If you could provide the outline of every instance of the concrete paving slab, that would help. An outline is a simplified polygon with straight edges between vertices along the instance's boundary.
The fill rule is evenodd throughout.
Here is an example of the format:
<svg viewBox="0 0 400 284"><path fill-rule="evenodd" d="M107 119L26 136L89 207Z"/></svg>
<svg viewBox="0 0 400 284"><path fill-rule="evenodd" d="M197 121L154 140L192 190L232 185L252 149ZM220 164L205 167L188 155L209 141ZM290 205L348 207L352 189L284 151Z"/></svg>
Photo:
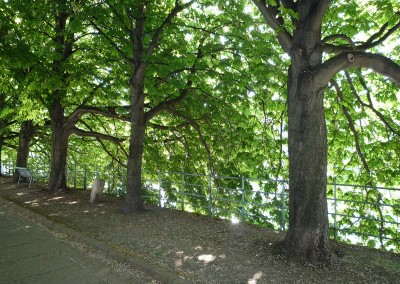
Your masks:
<svg viewBox="0 0 400 284"><path fill-rule="evenodd" d="M141 272L128 269L123 271L116 268L121 264L114 264L100 257L95 258L89 253L72 246L68 239L61 237L59 233L55 234L37 224L12 210L9 204L0 198L0 283L119 283L150 283L155 279Z"/></svg>

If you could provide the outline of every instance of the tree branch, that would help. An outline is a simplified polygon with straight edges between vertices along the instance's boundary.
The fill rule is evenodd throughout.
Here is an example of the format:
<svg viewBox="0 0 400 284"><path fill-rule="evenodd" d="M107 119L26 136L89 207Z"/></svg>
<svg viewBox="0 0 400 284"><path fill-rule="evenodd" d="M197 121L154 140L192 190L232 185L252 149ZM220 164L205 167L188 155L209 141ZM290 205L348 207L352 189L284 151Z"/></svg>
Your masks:
<svg viewBox="0 0 400 284"><path fill-rule="evenodd" d="M119 138L105 134L93 131L88 131L84 130L74 127L75 128L71 129L71 134L73 134L84 137L94 137L99 139L108 140L113 142L117 144L122 142L125 140L120 138Z"/></svg>
<svg viewBox="0 0 400 284"><path fill-rule="evenodd" d="M324 52L331 53L335 53L337 54L342 52L363 51L370 49L377 46L381 44L391 35L400 28L400 21L390 29L381 37L380 37L386 29L389 23L385 23L380 29L380 30L363 43L356 45L354 43L351 39L344 35L342 35L342 39L346 38L350 45L339 45L327 44L328 41L335 39L335 35L326 37L323 41L324 44L323 47ZM378 38L379 40L373 41Z"/></svg>
<svg viewBox="0 0 400 284"><path fill-rule="evenodd" d="M125 23L124 19L121 15L116 9L114 6L109 3L109 1L105 1L105 2L112 12L118 18L120 23L123 28L123 30L127 33L128 33L132 30L130 28L125 25ZM127 13L128 18L129 18L129 14Z"/></svg>
<svg viewBox="0 0 400 284"><path fill-rule="evenodd" d="M341 104L342 111L346 118L350 129L353 134L357 153L368 175L370 175L370 169L366 160L361 150L360 144L359 141L359 136L354 124L354 122L347 108L344 104L342 104L344 100L343 95L338 84L333 78L330 82L335 89L337 93L338 97L338 99Z"/></svg>
<svg viewBox="0 0 400 284"><path fill-rule="evenodd" d="M18 148L19 147L13 144L9 144L8 142L4 141L3 146L5 146L12 149L17 150Z"/></svg>
<svg viewBox="0 0 400 284"><path fill-rule="evenodd" d="M283 49L287 54L290 54L293 45L293 41L291 36L287 30L285 30L283 26L279 24L279 23L275 17L273 11L269 8L266 5L265 1L253 0L253 2L257 7L266 21L269 26L276 32L277 32L277 37L278 41Z"/></svg>
<svg viewBox="0 0 400 284"><path fill-rule="evenodd" d="M3 142L5 140L10 140L18 137L19 135L19 133L15 132L9 132L9 133L2 135Z"/></svg>
<svg viewBox="0 0 400 284"><path fill-rule="evenodd" d="M319 27L321 26L326 13L332 0L319 0L316 9L317 10L312 12L314 12L312 16L312 21L310 21L309 26L312 27Z"/></svg>
<svg viewBox="0 0 400 284"><path fill-rule="evenodd" d="M162 125L151 123L149 123L149 127L150 126L153 128L161 130L165 130L169 131L176 130L180 128L186 127L189 124L187 123L183 123L173 126L168 126Z"/></svg>
<svg viewBox="0 0 400 284"><path fill-rule="evenodd" d="M383 114L376 109L373 105L370 91L366 84L366 83L362 77L360 75L359 80L360 82L367 94L368 100L368 104L362 101L356 90L348 72L349 71L345 71L345 75L348 82L350 86L350 88L353 94L361 105L361 106L366 107L372 110L375 114L390 131L395 134L399 136L400 135L399 131L395 130L389 123ZM392 121L391 120L392 124L396 124Z"/></svg>
<svg viewBox="0 0 400 284"><path fill-rule="evenodd" d="M119 119L120 120L129 122L130 120L129 116L122 116L118 114L117 115L116 109L119 107L104 107L100 108L96 107L86 107L82 106L75 109L75 110L68 118L66 122L66 124L71 125L69 126L75 125L75 124L83 115L88 113L95 114L99 114L106 117ZM130 106L125 107L126 108Z"/></svg>
<svg viewBox="0 0 400 284"><path fill-rule="evenodd" d="M146 124L155 116L159 113L178 104L182 102L188 94L191 89L193 83L191 79L189 77L186 84L186 88L182 89L179 91L180 93L178 97L169 100L165 100L161 102L157 105L151 109L145 114L145 118ZM196 67L195 67L198 60L200 60L203 56L201 49L204 43L205 38L201 38L203 39L200 41L198 49L196 58L191 68L190 69L192 75L196 73Z"/></svg>
<svg viewBox="0 0 400 284"><path fill-rule="evenodd" d="M214 174L214 163L212 157L211 151L209 146L203 135L200 127L196 121L192 119L187 116L182 114L171 108L172 109L168 109L169 112L174 115L182 118L186 121L195 129L199 136L199 138L201 142L206 150L209 162L210 171L213 176Z"/></svg>
<svg viewBox="0 0 400 284"><path fill-rule="evenodd" d="M390 59L384 56L376 54L361 52L354 52L350 53L346 52L337 55L331 58L326 61L313 71L315 75L314 79L315 89L321 89L326 87L335 74L342 70L345 70L352 67L365 68L371 69L376 72L390 79L400 87L400 66Z"/></svg>
<svg viewBox="0 0 400 284"><path fill-rule="evenodd" d="M280 0L280 1L282 4L286 9L290 9L295 10L295 4L293 0Z"/></svg>
<svg viewBox="0 0 400 284"><path fill-rule="evenodd" d="M192 0L182 5L178 5L179 1L175 1L175 6L164 20L163 22L158 28L154 34L148 48L146 52L146 56L150 56L153 55L155 49L159 42L160 37L165 28L169 25L174 17L181 11L192 5L195 1L196 0Z"/></svg>
<svg viewBox="0 0 400 284"><path fill-rule="evenodd" d="M118 164L124 167L126 167L126 165L122 162L109 151L106 146L100 138L96 137L95 137L96 139L102 147L107 154L112 158L117 161ZM122 145L119 144L121 143L116 143L118 147L122 150L126 158L127 156L128 158L128 154L127 152ZM82 121L81 123L83 123L89 130L93 132L92 128L86 123Z"/></svg>
<svg viewBox="0 0 400 284"><path fill-rule="evenodd" d="M126 63L130 65L133 69L134 68L134 64L130 58L123 52L121 48L119 48L117 44L98 26L92 19L90 22L95 29L96 30L97 30L99 34L103 36L109 43L118 53Z"/></svg>
<svg viewBox="0 0 400 284"><path fill-rule="evenodd" d="M158 81L154 86L154 87L158 87L169 80L169 79L175 75L176 75L182 72L191 70L191 68L183 68L179 69L172 71Z"/></svg>
<svg viewBox="0 0 400 284"><path fill-rule="evenodd" d="M337 39L340 39L345 41L348 42L349 45L353 46L354 44L354 43L351 38L344 34L334 34L326 37L322 40L322 44L324 45L328 43L329 41L333 41Z"/></svg>

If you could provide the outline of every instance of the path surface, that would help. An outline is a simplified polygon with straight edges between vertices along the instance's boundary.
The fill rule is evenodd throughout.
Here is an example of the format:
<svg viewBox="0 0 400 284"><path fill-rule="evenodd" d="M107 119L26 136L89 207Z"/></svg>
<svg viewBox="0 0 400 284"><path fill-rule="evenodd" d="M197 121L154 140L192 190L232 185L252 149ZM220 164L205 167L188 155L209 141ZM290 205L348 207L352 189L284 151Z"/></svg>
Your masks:
<svg viewBox="0 0 400 284"><path fill-rule="evenodd" d="M0 198L0 283L121 283L155 283L152 278L143 273L124 267L117 263L102 258L94 253L90 253L71 245L70 241L47 230L34 222L19 214L11 203Z"/></svg>

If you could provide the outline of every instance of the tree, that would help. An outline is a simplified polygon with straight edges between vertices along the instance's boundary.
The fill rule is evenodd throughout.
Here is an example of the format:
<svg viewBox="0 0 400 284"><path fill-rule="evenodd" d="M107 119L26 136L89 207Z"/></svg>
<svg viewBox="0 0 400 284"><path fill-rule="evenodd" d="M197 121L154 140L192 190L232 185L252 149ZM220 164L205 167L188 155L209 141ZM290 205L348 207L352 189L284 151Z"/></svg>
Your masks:
<svg viewBox="0 0 400 284"><path fill-rule="evenodd" d="M28 120L21 123L19 134L19 141L18 146L16 163L16 167L27 167L31 141L35 133L35 127L32 120ZM15 171L13 179L15 183L18 181L18 175Z"/></svg>
<svg viewBox="0 0 400 284"><path fill-rule="evenodd" d="M17 121L14 119L15 114L14 110L12 106L13 101L12 97L8 96L4 94L0 94L0 167L1 169L2 153L3 146L16 147L12 141L19 135L13 129ZM1 171L0 174L1 176Z"/></svg>
<svg viewBox="0 0 400 284"><path fill-rule="evenodd" d="M177 116L187 124L196 129L197 133L201 133L200 128L192 118L183 115L175 108L190 96L205 94L203 85L197 82L198 78L216 70L210 70L205 58L211 54L220 52L222 45L214 49L208 37L212 30L216 31L222 24L217 22L211 29L208 21L215 23L208 18L202 18L197 26L198 17L202 16L200 8L187 10L195 1L165 1L162 5L143 1L129 1L122 3L114 1L107 1L93 10L93 16L92 25L102 39L106 41L120 57L125 64L121 67L121 73L126 75L126 79L129 83L130 117L131 126L128 164L126 205L123 212L137 212L143 210L141 195L141 174L142 170L145 135L146 130L149 125L160 129L173 129L173 125L165 125L165 121L170 121L170 117L159 123L151 123L152 119L164 112ZM206 147L205 139L201 143ZM190 41L189 37L194 39Z"/></svg>
<svg viewBox="0 0 400 284"><path fill-rule="evenodd" d="M331 8L333 13L351 13L352 17L356 15L354 11L356 5L351 5L352 10L347 11L346 5L334 5L333 1L328 0L282 1L253 1L268 25L274 32L281 47L291 60L288 75L288 102L289 168L290 192L289 199L290 207L289 228L284 243L285 247L289 254L299 256L310 261L329 261L330 258L326 192L327 176L327 137L324 104L324 93L329 83L338 72L351 68L368 68L386 77L400 85L400 66L388 58L378 54L369 53L365 51L380 44L397 30L400 25L393 16L376 31L372 28L367 29L369 35L364 42L354 43L350 39L356 35L350 28L343 28L335 34L323 34L330 31L328 17ZM391 9L398 4L390 2Z"/></svg>
<svg viewBox="0 0 400 284"><path fill-rule="evenodd" d="M84 22L78 9L79 1L70 1L64 0L36 2L28 7L23 1L14 0L8 2L5 9L10 20L8 37L13 39L5 46L16 55L11 55L18 59L14 62L10 61L11 67L23 78L19 98L21 103L20 112L26 115L21 119L38 118L31 114L40 110L47 109L51 128L51 152L49 190L62 189L66 188L66 179L65 172L69 137L74 134L81 136L92 136L102 139L106 139L119 143L121 139L104 134L77 127L84 120L85 114L90 113L120 119L115 110L115 105L108 107L112 98L101 100L99 94L107 89L107 73L98 61L99 57L88 38L90 34L84 27ZM11 37L11 33L18 36Z"/></svg>

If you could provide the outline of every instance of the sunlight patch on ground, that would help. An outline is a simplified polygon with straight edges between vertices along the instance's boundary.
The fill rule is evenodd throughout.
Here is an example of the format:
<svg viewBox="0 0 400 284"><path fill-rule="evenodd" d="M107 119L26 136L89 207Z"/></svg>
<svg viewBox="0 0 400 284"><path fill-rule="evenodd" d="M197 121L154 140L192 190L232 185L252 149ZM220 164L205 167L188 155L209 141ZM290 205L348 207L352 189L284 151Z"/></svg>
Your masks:
<svg viewBox="0 0 400 284"><path fill-rule="evenodd" d="M249 284L256 284L258 280L260 280L262 278L263 274L262 272L258 272L256 273L255 273L251 279L246 283Z"/></svg>
<svg viewBox="0 0 400 284"><path fill-rule="evenodd" d="M35 199L36 200L26 201L23 203L28 204L32 206L39 206L39 200Z"/></svg>
<svg viewBox="0 0 400 284"><path fill-rule="evenodd" d="M206 264L207 264L215 260L216 258L217 257L210 254L204 254L202 255L201 255L197 257L198 259L198 260L202 261Z"/></svg>
<svg viewBox="0 0 400 284"><path fill-rule="evenodd" d="M196 259L206 265L218 259L226 259L226 255L225 254L221 254L217 256L216 255L208 254L203 254L197 255L197 253L198 252L203 250L203 246L198 245L193 249L197 252L194 252L195 255L191 256L187 256L184 251L177 251L175 255L179 258L175 260L175 267L179 267L183 266L185 262L193 260L197 260Z"/></svg>
<svg viewBox="0 0 400 284"><path fill-rule="evenodd" d="M70 201L72 202L67 202L67 204L71 205L79 203L79 201Z"/></svg>
<svg viewBox="0 0 400 284"><path fill-rule="evenodd" d="M176 251L176 255L181 258L176 260L175 261L175 266L177 267L181 267L184 263L184 262L188 260L192 260L194 258L191 256L184 256L184 251L178 251L177 253Z"/></svg>
<svg viewBox="0 0 400 284"><path fill-rule="evenodd" d="M239 217L238 219L236 216L232 216L231 218L231 222L234 224L236 224L240 223Z"/></svg>
<svg viewBox="0 0 400 284"><path fill-rule="evenodd" d="M175 260L175 267L181 267L183 264L183 260L181 259L177 259L179 260Z"/></svg>
<svg viewBox="0 0 400 284"><path fill-rule="evenodd" d="M22 192L18 192L17 195L20 196L26 195L28 193Z"/></svg>
<svg viewBox="0 0 400 284"><path fill-rule="evenodd" d="M48 201L57 200L65 198L61 196L57 196L59 197L55 197L48 199Z"/></svg>

